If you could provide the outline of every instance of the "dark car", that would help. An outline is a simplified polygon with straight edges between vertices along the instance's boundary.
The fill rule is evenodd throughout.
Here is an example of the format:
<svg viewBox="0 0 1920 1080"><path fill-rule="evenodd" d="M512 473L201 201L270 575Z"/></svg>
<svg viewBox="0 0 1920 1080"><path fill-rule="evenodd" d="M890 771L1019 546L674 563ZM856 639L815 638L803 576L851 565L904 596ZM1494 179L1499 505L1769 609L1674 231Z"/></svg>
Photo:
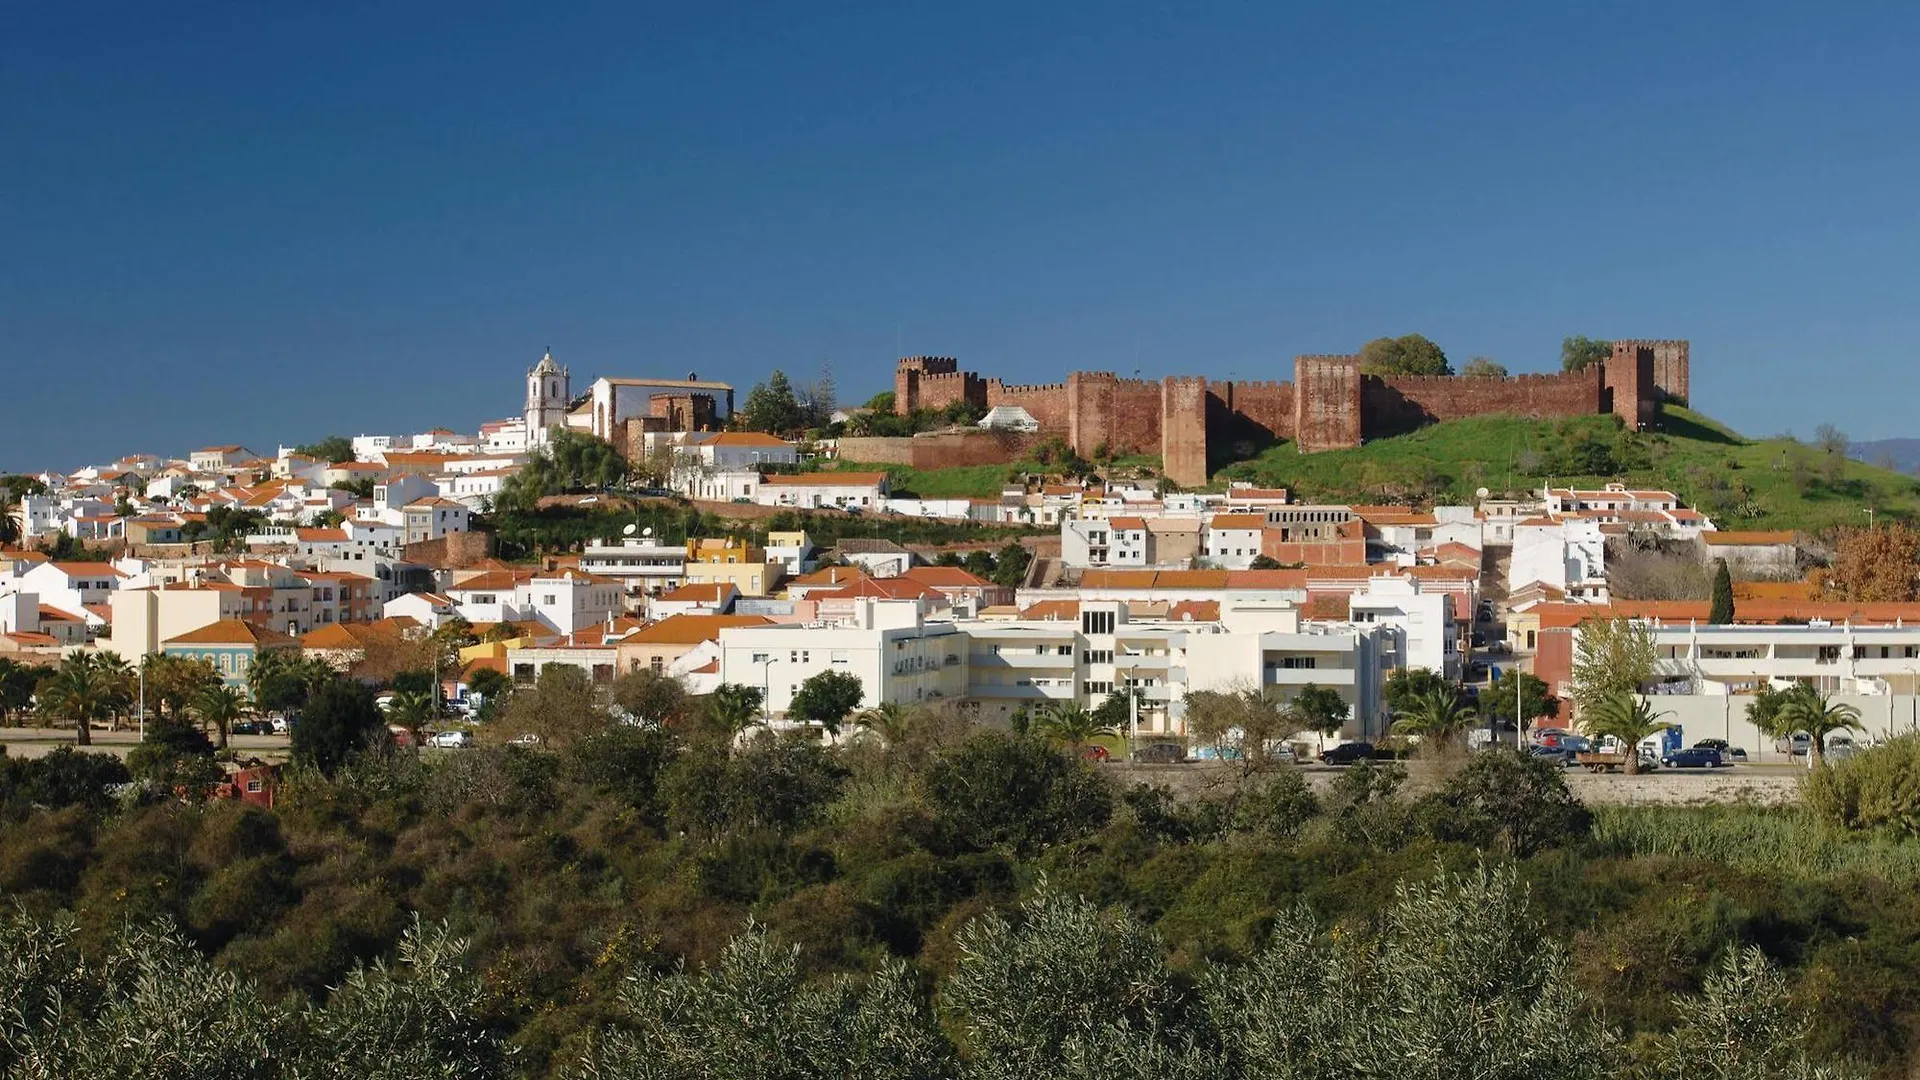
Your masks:
<svg viewBox="0 0 1920 1080"><path fill-rule="evenodd" d="M1728 764L1717 749L1695 747L1675 749L1667 752L1661 759L1661 766L1668 768L1718 768Z"/></svg>
<svg viewBox="0 0 1920 1080"><path fill-rule="evenodd" d="M1179 763L1186 760L1186 748L1178 743L1156 743L1137 748L1132 755L1133 761L1141 763Z"/></svg>
<svg viewBox="0 0 1920 1080"><path fill-rule="evenodd" d="M1359 741L1337 745L1320 753L1318 759L1325 765L1349 765L1356 761L1372 759L1375 755L1375 749L1371 743Z"/></svg>
<svg viewBox="0 0 1920 1080"><path fill-rule="evenodd" d="M1569 746L1563 745L1550 746L1542 745L1534 745L1528 750L1531 757L1550 759L1563 766L1571 766L1575 764L1578 751Z"/></svg>
<svg viewBox="0 0 1920 1080"><path fill-rule="evenodd" d="M1744 749L1732 746L1724 739L1704 739L1694 743L1694 749L1709 749L1718 751L1724 760L1729 763L1747 761L1747 754Z"/></svg>

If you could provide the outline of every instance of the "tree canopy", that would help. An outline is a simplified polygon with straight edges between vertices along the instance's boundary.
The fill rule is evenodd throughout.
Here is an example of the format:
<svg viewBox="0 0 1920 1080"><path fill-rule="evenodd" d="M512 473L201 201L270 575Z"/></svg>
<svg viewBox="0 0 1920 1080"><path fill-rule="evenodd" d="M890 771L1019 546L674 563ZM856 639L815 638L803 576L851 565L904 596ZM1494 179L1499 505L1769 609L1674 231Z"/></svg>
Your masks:
<svg viewBox="0 0 1920 1080"><path fill-rule="evenodd" d="M1414 333L1395 338L1377 338L1363 346L1360 354L1362 371L1368 374L1391 376L1404 375L1444 376L1454 374L1445 354L1438 345L1422 335Z"/></svg>
<svg viewBox="0 0 1920 1080"><path fill-rule="evenodd" d="M1564 338L1561 347L1562 370L1567 372L1580 371L1593 364L1603 362L1611 357L1611 342L1575 335Z"/></svg>
<svg viewBox="0 0 1920 1080"><path fill-rule="evenodd" d="M1503 378L1508 377L1509 373L1507 368L1486 357L1474 357L1467 362L1461 370L1460 375L1468 377L1478 377Z"/></svg>
<svg viewBox="0 0 1920 1080"><path fill-rule="evenodd" d="M351 439L340 435L330 435L315 443L296 446L294 453L331 464L353 461L355 457Z"/></svg>
<svg viewBox="0 0 1920 1080"><path fill-rule="evenodd" d="M1920 581L1920 533L1901 523L1893 523L1872 528L1853 528L1842 530L1835 546L1835 555L1830 566L1816 570L1813 576L1816 586L1826 598L1855 602L1911 602L1917 598L1916 584Z"/></svg>

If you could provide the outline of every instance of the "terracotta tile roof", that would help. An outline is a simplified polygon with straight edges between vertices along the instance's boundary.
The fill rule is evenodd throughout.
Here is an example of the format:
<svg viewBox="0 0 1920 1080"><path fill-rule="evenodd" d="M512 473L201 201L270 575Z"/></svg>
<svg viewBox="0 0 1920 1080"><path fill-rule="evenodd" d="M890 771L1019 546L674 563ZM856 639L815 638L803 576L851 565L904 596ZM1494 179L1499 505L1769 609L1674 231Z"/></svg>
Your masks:
<svg viewBox="0 0 1920 1080"><path fill-rule="evenodd" d="M317 543L346 542L348 538L346 531L340 528L297 528L293 531L300 542Z"/></svg>
<svg viewBox="0 0 1920 1080"><path fill-rule="evenodd" d="M1117 516L1108 519L1109 528L1121 530L1145 530L1147 526L1144 518L1135 516Z"/></svg>
<svg viewBox="0 0 1920 1080"><path fill-rule="evenodd" d="M235 619L222 620L166 640L163 644L196 645L251 645L257 648L281 647L298 644L296 639L266 627Z"/></svg>
<svg viewBox="0 0 1920 1080"><path fill-rule="evenodd" d="M1735 603L1735 623L1746 625L1765 625L1822 620L1832 623L1883 624L1920 622L1920 603L1755 600ZM1656 619L1683 624L1692 621L1705 625L1710 613L1709 601L1615 601L1609 604L1544 604L1539 607L1542 628L1566 628L1588 620L1621 617Z"/></svg>
<svg viewBox="0 0 1920 1080"><path fill-rule="evenodd" d="M38 605L38 617L43 621L78 622L86 622L84 615L76 614L46 604Z"/></svg>
<svg viewBox="0 0 1920 1080"><path fill-rule="evenodd" d="M1700 538L1703 543L1710 546L1767 546L1790 545L1795 542L1795 534L1790 531L1708 531L1701 534Z"/></svg>
<svg viewBox="0 0 1920 1080"><path fill-rule="evenodd" d="M789 583L789 587L810 587L848 584L855 580L870 579L871 575L857 567L845 567L837 566L822 568L793 580Z"/></svg>
<svg viewBox="0 0 1920 1080"><path fill-rule="evenodd" d="M991 587L991 583L959 567L933 566L922 566L909 569L898 576L933 588L962 588Z"/></svg>
<svg viewBox="0 0 1920 1080"><path fill-rule="evenodd" d="M1217 530L1260 530L1265 528L1267 523L1264 514L1235 513L1215 514L1208 524L1209 528Z"/></svg>
<svg viewBox="0 0 1920 1080"><path fill-rule="evenodd" d="M1779 582L1759 581L1741 582L1737 581L1732 584L1736 600L1762 600L1807 601L1816 599L1813 583L1805 581L1791 581Z"/></svg>
<svg viewBox="0 0 1920 1080"><path fill-rule="evenodd" d="M521 580L531 580L532 574L523 572L509 571L487 571L449 586L449 592L467 592L478 591L497 592L512 591Z"/></svg>
<svg viewBox="0 0 1920 1080"><path fill-rule="evenodd" d="M680 614L650 625L625 638L622 643L692 645L708 641L717 641L720 631L727 628L770 625L772 621L762 616L746 615Z"/></svg>
<svg viewBox="0 0 1920 1080"><path fill-rule="evenodd" d="M1350 616L1351 594L1324 594L1310 597L1303 610L1303 614L1308 618L1324 620L1347 620Z"/></svg>
<svg viewBox="0 0 1920 1080"><path fill-rule="evenodd" d="M761 486L818 486L841 487L876 487L885 480L886 474L882 472L823 472L796 474L769 474L763 477Z"/></svg>
<svg viewBox="0 0 1920 1080"><path fill-rule="evenodd" d="M1216 601L1183 601L1172 606L1167 613L1167 620L1174 621L1217 622L1220 616L1220 603Z"/></svg>
<svg viewBox="0 0 1920 1080"><path fill-rule="evenodd" d="M22 645L33 646L56 646L60 643L51 635L37 632L8 632L0 636Z"/></svg>
<svg viewBox="0 0 1920 1080"><path fill-rule="evenodd" d="M917 599L941 596L938 590L908 579L896 578L865 579L831 591L811 594L810 599L845 599L867 597L883 599Z"/></svg>
<svg viewBox="0 0 1920 1080"><path fill-rule="evenodd" d="M1418 565L1410 567L1395 567L1379 565L1336 566L1314 566L1302 571L1310 581L1345 580L1364 581L1375 576L1394 577L1409 575L1424 582L1463 581L1477 580L1481 575L1477 569L1447 565Z"/></svg>
<svg viewBox="0 0 1920 1080"><path fill-rule="evenodd" d="M1021 610L1020 617L1027 620L1072 620L1078 618L1080 602L1068 600L1049 600L1037 602Z"/></svg>
<svg viewBox="0 0 1920 1080"><path fill-rule="evenodd" d="M359 624L335 623L318 628L300 637L300 643L303 649L324 650L364 648L370 637L378 636L369 633L365 627Z"/></svg>
<svg viewBox="0 0 1920 1080"><path fill-rule="evenodd" d="M703 445L759 447L791 447L795 445L772 435L761 432L722 432L704 441Z"/></svg>
<svg viewBox="0 0 1920 1080"><path fill-rule="evenodd" d="M60 561L50 563L71 577L92 577L107 575L117 578L125 578L130 576L115 568L111 564L102 562L70 562Z"/></svg>
<svg viewBox="0 0 1920 1080"><path fill-rule="evenodd" d="M1308 571L1304 569L1270 569L1266 570L1241 570L1228 572L1227 588L1235 589L1305 589Z"/></svg>
<svg viewBox="0 0 1920 1080"><path fill-rule="evenodd" d="M405 509L459 508L464 509L466 505L456 501L437 496L430 496L405 505Z"/></svg>

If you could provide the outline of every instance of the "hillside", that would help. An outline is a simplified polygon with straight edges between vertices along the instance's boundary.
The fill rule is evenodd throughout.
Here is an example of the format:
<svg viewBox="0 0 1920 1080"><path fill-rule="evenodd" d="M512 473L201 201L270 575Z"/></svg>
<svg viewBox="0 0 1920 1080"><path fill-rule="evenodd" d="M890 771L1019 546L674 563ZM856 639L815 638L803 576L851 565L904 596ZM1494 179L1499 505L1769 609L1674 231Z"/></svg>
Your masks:
<svg viewBox="0 0 1920 1080"><path fill-rule="evenodd" d="M1891 438L1887 439L1851 443L1848 454L1857 460L1885 467L1889 465L1904 472L1920 468L1920 439L1910 438Z"/></svg>
<svg viewBox="0 0 1920 1080"><path fill-rule="evenodd" d="M1692 410L1669 407L1663 414L1662 430L1629 434L1610 416L1585 416L1552 421L1496 416L1444 422L1404 436L1378 440L1356 449L1302 455L1289 442L1273 445L1252 459L1228 465L1214 475L1215 486L1237 479L1287 487L1312 500L1382 503L1429 498L1470 503L1480 487L1496 493L1536 490L1546 483L1598 486L1612 480L1672 490L1727 529L1798 529L1816 533L1840 525L1866 524L1864 506L1887 518L1920 519L1920 480L1846 458L1831 459L1817 448L1786 438L1751 440ZM886 469L896 489L926 497L993 497L1013 469L1044 470L1047 466L1032 462L931 470L845 463L839 467ZM1123 466L1150 465L1155 459L1130 457Z"/></svg>
<svg viewBox="0 0 1920 1080"><path fill-rule="evenodd" d="M1835 526L1866 524L1865 506L1891 518L1920 518L1920 482L1909 476L1828 454L1788 438L1750 440L1689 409L1668 407L1661 430L1630 434L1613 417L1595 416L1544 422L1515 417L1484 417L1437 424L1408 435L1376 441L1357 449L1301 455L1289 443L1271 447L1254 459L1226 467L1215 480L1245 479L1292 488L1308 499L1398 501L1428 495L1446 501L1469 502L1480 487L1496 493L1540 488L1545 483L1597 486L1611 480L1671 490L1715 519L1722 529L1798 529L1816 533Z"/></svg>

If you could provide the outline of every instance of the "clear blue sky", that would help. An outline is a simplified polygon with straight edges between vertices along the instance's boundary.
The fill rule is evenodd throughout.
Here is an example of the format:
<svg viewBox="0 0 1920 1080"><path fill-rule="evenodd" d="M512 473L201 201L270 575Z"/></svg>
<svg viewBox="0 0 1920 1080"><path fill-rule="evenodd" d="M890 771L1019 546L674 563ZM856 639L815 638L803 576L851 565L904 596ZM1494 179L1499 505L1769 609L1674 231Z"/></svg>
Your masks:
<svg viewBox="0 0 1920 1080"><path fill-rule="evenodd" d="M805 378L829 358L844 401L887 387L897 351L959 355L967 367L1024 381L1053 381L1074 368L1285 379L1295 353L1349 351L1380 333L1426 332L1459 361L1486 354L1517 371L1552 366L1564 334L1692 338L1695 403L1752 434L1836 423L1858 438L1920 433L1913 321L1920 266L1915 8L1897 4L887 4L73 3L8 4L0 35L0 468L72 467L137 449L176 454L207 444L473 425L519 411L522 373L548 344L576 375L680 375L691 369L747 387L776 365Z"/></svg>

